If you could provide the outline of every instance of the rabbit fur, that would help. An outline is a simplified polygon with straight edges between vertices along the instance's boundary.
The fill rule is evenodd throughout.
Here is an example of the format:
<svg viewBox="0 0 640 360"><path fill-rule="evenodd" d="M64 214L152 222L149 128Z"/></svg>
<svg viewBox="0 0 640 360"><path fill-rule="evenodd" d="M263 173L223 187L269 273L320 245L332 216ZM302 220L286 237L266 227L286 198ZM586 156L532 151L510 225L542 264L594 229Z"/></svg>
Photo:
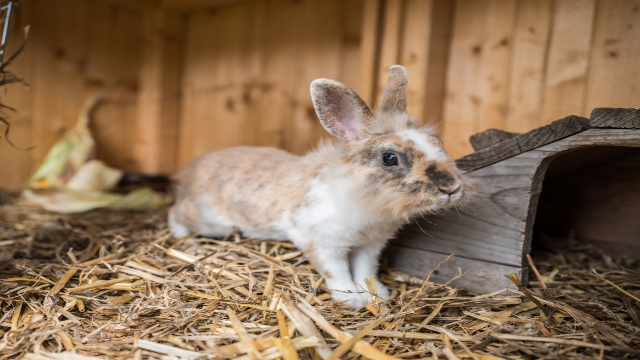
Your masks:
<svg viewBox="0 0 640 360"><path fill-rule="evenodd" d="M404 67L397 65L391 67L388 83L383 93L380 109L376 114L352 89L341 83L327 79L317 79L311 83L311 95L316 112L324 128L339 140L331 142L321 142L317 149L301 157L278 149L258 147L235 147L212 152L195 160L177 175L176 201L170 210L168 221L174 235L179 238L196 232L209 236L223 236L234 227L240 228L245 236L277 240L291 240L324 278L334 300L343 301L354 307L361 307L372 297L363 281L378 271L378 258L386 243L401 226L411 221L414 217L459 204L471 194L471 181L462 175L429 128L419 127L416 118L406 112L408 73ZM376 278L377 296L387 299L390 291Z"/></svg>

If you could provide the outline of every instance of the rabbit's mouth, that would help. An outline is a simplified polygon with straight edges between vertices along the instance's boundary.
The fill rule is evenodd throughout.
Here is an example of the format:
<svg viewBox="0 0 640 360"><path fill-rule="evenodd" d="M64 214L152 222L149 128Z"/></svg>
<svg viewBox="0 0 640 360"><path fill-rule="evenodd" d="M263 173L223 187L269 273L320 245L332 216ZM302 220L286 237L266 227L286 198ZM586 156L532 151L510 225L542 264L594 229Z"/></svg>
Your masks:
<svg viewBox="0 0 640 360"><path fill-rule="evenodd" d="M460 203L463 198L463 191L461 190L450 194L443 193L434 199L433 198L429 199L422 200L418 205L414 207L416 214L412 214L414 215L429 214L436 213L440 210L446 210L452 208L456 206Z"/></svg>
<svg viewBox="0 0 640 360"><path fill-rule="evenodd" d="M446 194L447 197L445 201L445 205L456 205L462 198L463 192L461 188L460 189L455 191L455 192L448 194Z"/></svg>

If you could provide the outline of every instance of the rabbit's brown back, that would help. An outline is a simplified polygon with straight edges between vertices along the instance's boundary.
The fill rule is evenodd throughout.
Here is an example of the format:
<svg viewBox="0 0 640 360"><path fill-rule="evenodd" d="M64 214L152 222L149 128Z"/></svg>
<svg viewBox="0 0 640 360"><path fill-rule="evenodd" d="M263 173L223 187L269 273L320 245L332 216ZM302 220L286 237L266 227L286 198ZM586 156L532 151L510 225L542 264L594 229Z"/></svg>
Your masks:
<svg viewBox="0 0 640 360"><path fill-rule="evenodd" d="M303 204L307 189L305 185L313 175L313 168L302 161L302 157L274 148L244 146L219 150L200 157L191 163L176 176L176 201L174 213L174 220L183 224L189 228L202 230L207 228L203 221L209 222L216 221L227 226L219 226L217 231L209 231L205 235L218 236L223 235L233 226L239 227L251 235L254 228L261 234L272 233L270 238L283 238L274 233L281 233L283 229L277 229L280 218L285 211L291 210L291 204Z"/></svg>

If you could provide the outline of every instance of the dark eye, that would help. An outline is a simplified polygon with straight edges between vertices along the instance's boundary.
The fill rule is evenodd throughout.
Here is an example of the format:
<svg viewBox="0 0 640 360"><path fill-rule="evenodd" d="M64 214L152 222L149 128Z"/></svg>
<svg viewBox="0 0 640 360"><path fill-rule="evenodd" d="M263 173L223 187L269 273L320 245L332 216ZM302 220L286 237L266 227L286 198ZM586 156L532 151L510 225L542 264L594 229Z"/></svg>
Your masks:
<svg viewBox="0 0 640 360"><path fill-rule="evenodd" d="M390 153L383 153L382 156L382 161L385 166L396 166L398 163L398 158L396 154Z"/></svg>

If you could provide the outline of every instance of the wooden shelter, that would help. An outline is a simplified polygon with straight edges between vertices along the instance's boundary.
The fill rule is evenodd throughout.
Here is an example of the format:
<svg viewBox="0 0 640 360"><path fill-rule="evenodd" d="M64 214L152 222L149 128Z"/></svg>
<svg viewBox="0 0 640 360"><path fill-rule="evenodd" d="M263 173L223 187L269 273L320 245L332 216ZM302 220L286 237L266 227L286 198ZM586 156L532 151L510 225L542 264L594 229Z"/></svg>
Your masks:
<svg viewBox="0 0 640 360"><path fill-rule="evenodd" d="M526 282L528 274L527 256L531 249L533 237L554 236L559 241L570 236L628 255L640 255L640 109L596 108L589 119L576 116L569 116L521 135L495 130L489 130L472 136L471 140L476 152L458 159L457 164L471 176L480 180L477 196L458 211L430 217L404 230L388 251L390 265L417 276L426 274L433 266L452 252L457 254L440 268L434 279L445 282L457 275L460 268L465 274L460 284L471 290L486 292L514 286L506 276L514 272Z"/></svg>

